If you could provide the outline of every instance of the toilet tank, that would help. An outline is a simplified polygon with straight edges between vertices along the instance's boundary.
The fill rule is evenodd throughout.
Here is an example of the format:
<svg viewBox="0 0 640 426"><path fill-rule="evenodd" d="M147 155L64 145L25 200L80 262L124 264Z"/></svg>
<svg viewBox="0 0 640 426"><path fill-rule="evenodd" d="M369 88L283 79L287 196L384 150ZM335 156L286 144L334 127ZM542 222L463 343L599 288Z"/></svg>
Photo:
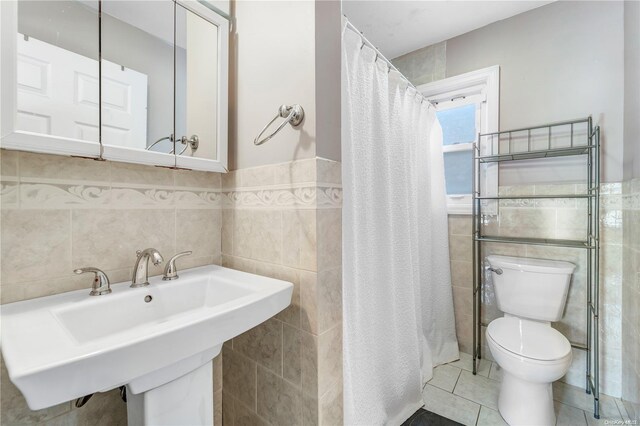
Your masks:
<svg viewBox="0 0 640 426"><path fill-rule="evenodd" d="M492 255L487 257L491 272L496 296L497 306L500 311L519 317L543 321L558 321L562 317L572 275L576 265L568 262L539 259Z"/></svg>

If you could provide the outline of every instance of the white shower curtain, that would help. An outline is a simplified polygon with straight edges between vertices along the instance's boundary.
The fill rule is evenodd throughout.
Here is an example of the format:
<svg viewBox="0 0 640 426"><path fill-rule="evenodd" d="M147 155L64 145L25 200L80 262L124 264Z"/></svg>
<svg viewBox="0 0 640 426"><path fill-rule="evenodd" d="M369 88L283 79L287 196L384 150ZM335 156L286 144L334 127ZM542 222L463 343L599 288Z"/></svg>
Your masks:
<svg viewBox="0 0 640 426"><path fill-rule="evenodd" d="M421 391L424 383L431 378L433 366L458 359L458 354L450 279L446 205L441 141L442 134L434 109L420 99L397 72L392 72L373 50L363 45L361 37L348 27L343 30L342 112L343 212L343 303L344 337L344 425L399 425L423 405Z"/></svg>

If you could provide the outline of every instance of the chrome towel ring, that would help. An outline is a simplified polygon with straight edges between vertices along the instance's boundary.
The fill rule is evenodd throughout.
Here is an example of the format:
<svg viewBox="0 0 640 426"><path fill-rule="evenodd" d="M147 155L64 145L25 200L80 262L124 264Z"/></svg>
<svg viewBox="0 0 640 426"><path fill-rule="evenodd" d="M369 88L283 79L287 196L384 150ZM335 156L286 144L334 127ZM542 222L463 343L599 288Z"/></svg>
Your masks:
<svg viewBox="0 0 640 426"><path fill-rule="evenodd" d="M254 140L254 145L260 145L268 141L274 136L289 122L294 127L299 125L304 120L304 110L298 103L290 106L286 105L281 105L279 108L278 114L266 125ZM263 134L279 117L286 118L276 129L273 133L261 140L259 139Z"/></svg>

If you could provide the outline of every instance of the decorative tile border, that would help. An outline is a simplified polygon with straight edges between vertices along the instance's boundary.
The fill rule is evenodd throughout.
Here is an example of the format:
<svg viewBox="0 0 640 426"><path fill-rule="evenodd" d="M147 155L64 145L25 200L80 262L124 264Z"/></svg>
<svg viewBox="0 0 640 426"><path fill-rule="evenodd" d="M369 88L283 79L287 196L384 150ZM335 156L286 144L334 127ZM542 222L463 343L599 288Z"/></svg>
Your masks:
<svg viewBox="0 0 640 426"><path fill-rule="evenodd" d="M47 209L81 207L100 207L108 204L110 196L109 193L109 187L103 187L79 185L57 185L24 183L19 184L19 203L21 208L34 209Z"/></svg>
<svg viewBox="0 0 640 426"><path fill-rule="evenodd" d="M222 195L218 190L187 190L130 186L106 186L80 185L71 183L63 184L11 182L2 181L0 188L0 203L3 209L21 208L26 209L142 209L214 209L221 208Z"/></svg>
<svg viewBox="0 0 640 426"><path fill-rule="evenodd" d="M244 190L223 192L223 208L228 209L255 209L259 208L274 209L307 209L330 208L340 208L342 205L342 187L334 187L306 186L284 189L264 189Z"/></svg>
<svg viewBox="0 0 640 426"><path fill-rule="evenodd" d="M256 189L231 191L205 190L188 190L131 186L113 186L81 185L71 183L61 184L2 181L0 187L0 204L3 209L19 208L28 209L158 209L214 209L218 208L235 209L299 209L340 208L342 204L342 188L338 186L318 186L314 185Z"/></svg>
<svg viewBox="0 0 640 426"><path fill-rule="evenodd" d="M311 209L340 208L342 204L342 190L340 182L340 163L317 158L269 166L239 170L223 176L222 180L230 184L227 189L220 189L148 184L142 183L129 184L116 181L97 181L90 179L74 179L39 177L3 176L0 183L0 204L3 209L158 209ZM241 179L244 185L237 185Z"/></svg>
<svg viewBox="0 0 640 426"><path fill-rule="evenodd" d="M18 204L19 193L19 186L17 182L0 181L0 208L4 209L11 208L16 208Z"/></svg>
<svg viewBox="0 0 640 426"><path fill-rule="evenodd" d="M222 176L223 197L222 206L225 209L317 209L342 208L341 163L321 158L313 158L284 163L237 170Z"/></svg>

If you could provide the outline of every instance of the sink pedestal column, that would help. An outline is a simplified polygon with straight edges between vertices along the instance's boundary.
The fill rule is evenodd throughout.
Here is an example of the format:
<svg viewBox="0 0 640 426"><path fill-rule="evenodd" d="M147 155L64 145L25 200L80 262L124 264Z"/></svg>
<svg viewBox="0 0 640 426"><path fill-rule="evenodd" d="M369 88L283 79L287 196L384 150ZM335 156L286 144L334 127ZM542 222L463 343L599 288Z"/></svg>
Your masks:
<svg viewBox="0 0 640 426"><path fill-rule="evenodd" d="M213 425L214 416L213 395L213 362L210 361L200 367L174 380L142 393L131 394L127 385L127 413L129 426L146 426L205 425L209 426Z"/></svg>

